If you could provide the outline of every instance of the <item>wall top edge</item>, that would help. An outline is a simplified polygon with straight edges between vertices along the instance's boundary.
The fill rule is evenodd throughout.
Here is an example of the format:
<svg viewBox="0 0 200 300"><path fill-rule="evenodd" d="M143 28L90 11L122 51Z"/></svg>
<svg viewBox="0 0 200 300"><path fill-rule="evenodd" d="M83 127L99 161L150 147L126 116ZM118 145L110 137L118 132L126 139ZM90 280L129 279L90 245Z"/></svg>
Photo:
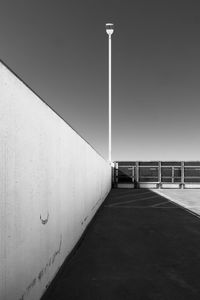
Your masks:
<svg viewBox="0 0 200 300"><path fill-rule="evenodd" d="M58 113L36 92L21 78L20 77L17 73L10 68L6 62L1 59L0 60L0 64L4 67L10 72L24 85L41 101L63 121L83 140L101 157L105 162L108 162L92 145L80 134L79 133L76 129L74 129L70 123L69 123Z"/></svg>

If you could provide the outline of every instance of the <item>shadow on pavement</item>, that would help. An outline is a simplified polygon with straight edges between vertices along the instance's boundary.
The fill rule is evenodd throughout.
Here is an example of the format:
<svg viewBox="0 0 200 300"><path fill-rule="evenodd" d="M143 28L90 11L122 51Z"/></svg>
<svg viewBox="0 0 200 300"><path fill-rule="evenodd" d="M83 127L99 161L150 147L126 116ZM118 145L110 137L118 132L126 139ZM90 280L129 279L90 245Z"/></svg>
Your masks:
<svg viewBox="0 0 200 300"><path fill-rule="evenodd" d="M191 300L200 298L200 287L199 283L200 273L200 220L172 202L148 189L112 189L110 193L88 228L76 251L67 259L58 275L41 300L81 299L94 300L98 299L107 300L137 299L144 300L170 299L171 300L183 299Z"/></svg>

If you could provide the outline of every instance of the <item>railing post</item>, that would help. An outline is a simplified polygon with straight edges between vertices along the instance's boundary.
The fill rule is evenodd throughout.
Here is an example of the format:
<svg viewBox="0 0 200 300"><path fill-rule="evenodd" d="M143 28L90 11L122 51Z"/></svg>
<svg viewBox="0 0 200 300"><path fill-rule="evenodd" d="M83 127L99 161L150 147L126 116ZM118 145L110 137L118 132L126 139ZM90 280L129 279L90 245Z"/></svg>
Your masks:
<svg viewBox="0 0 200 300"><path fill-rule="evenodd" d="M184 177L184 161L182 161L181 164L181 188L184 189L185 180Z"/></svg>
<svg viewBox="0 0 200 300"><path fill-rule="evenodd" d="M158 182L158 187L161 188L161 161L159 161L158 164L158 178L159 184Z"/></svg>
<svg viewBox="0 0 200 300"><path fill-rule="evenodd" d="M136 177L136 188L139 188L139 164L140 163L136 162L136 175L135 173Z"/></svg>
<svg viewBox="0 0 200 300"><path fill-rule="evenodd" d="M118 187L118 163L116 163L115 176L116 183L116 187Z"/></svg>
<svg viewBox="0 0 200 300"><path fill-rule="evenodd" d="M174 183L174 166L172 166L172 183Z"/></svg>
<svg viewBox="0 0 200 300"><path fill-rule="evenodd" d="M115 187L115 171L116 163L115 161L112 167L111 165L112 179L112 187Z"/></svg>
<svg viewBox="0 0 200 300"><path fill-rule="evenodd" d="M135 175L134 177L135 173L134 170L134 166L132 166L132 175L131 173L132 178L132 182L135 186Z"/></svg>

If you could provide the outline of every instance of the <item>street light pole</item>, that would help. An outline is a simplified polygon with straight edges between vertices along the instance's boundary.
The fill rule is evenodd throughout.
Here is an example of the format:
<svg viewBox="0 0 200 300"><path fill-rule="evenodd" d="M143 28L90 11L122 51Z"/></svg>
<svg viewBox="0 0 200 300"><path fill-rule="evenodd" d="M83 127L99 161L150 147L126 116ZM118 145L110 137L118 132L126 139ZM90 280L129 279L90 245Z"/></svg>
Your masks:
<svg viewBox="0 0 200 300"><path fill-rule="evenodd" d="M106 26L106 31L108 35L108 55L109 59L108 66L108 85L109 89L108 93L109 103L109 144L108 155L108 159L110 163L112 162L111 159L111 151L112 147L111 142L111 107L111 95L112 97L111 90L111 35L113 34L114 30L114 24L110 23L107 23Z"/></svg>

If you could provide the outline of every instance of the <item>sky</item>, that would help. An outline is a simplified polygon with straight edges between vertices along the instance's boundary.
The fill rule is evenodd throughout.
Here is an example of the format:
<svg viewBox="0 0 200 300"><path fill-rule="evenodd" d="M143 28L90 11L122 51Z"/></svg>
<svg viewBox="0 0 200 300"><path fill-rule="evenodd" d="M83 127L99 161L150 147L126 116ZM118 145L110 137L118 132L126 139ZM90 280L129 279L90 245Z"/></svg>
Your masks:
<svg viewBox="0 0 200 300"><path fill-rule="evenodd" d="M0 58L64 119L106 159L108 158L108 43L105 27L105 22L114 22L115 29L112 39L112 160L200 160L200 154L200 1L187 0L160 1L138 0L53 0L0 0Z"/></svg>

